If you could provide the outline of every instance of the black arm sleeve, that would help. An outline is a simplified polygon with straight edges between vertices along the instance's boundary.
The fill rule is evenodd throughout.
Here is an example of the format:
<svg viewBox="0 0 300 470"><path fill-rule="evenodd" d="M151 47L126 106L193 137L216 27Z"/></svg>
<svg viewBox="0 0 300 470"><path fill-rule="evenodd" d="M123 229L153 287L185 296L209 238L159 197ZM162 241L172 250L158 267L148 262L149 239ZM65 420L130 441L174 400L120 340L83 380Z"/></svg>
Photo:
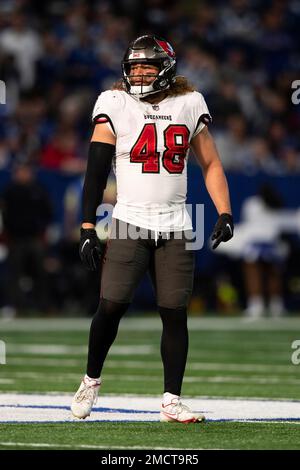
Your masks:
<svg viewBox="0 0 300 470"><path fill-rule="evenodd" d="M111 144L99 142L91 142L89 149L88 160L83 189L82 204L83 222L95 224L96 220L96 213L97 207L101 204L104 190L106 187L107 179L110 172L112 160L115 152L115 146Z"/></svg>

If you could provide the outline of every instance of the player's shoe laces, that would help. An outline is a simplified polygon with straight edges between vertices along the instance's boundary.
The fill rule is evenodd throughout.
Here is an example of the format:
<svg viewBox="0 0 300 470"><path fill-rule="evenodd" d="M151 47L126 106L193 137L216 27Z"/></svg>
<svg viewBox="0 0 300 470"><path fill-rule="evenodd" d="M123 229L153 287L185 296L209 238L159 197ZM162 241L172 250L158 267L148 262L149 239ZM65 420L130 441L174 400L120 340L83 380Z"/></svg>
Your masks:
<svg viewBox="0 0 300 470"><path fill-rule="evenodd" d="M85 376L81 383L79 388L74 397L71 405L71 409L73 416L77 418L84 419L90 415L93 405L97 402L98 394L101 383L101 379L90 379L89 377Z"/></svg>
<svg viewBox="0 0 300 470"><path fill-rule="evenodd" d="M205 416L199 413L191 411L189 407L181 402L180 397L176 398L173 398L170 402L165 404L163 403L161 407L160 418L160 422L171 422L190 423L194 423L201 422L205 421Z"/></svg>

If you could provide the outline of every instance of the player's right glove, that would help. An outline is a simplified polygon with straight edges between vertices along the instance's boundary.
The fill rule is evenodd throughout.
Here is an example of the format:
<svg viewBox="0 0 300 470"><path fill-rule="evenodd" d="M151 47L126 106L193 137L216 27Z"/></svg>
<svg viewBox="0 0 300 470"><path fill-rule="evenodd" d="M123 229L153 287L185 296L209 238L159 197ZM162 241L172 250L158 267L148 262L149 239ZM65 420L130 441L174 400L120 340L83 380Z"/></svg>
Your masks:
<svg viewBox="0 0 300 470"><path fill-rule="evenodd" d="M102 245L98 237L95 229L87 229L81 228L80 234L81 233L79 249L79 253L81 260L87 269L94 271L99 267L102 257L104 253L104 245Z"/></svg>
<svg viewBox="0 0 300 470"><path fill-rule="evenodd" d="M211 239L215 241L212 247L214 249L218 248L217 247L222 241L225 242L229 240L233 237L234 226L233 223L233 219L231 214L224 213L219 216L219 217L215 226L213 232Z"/></svg>

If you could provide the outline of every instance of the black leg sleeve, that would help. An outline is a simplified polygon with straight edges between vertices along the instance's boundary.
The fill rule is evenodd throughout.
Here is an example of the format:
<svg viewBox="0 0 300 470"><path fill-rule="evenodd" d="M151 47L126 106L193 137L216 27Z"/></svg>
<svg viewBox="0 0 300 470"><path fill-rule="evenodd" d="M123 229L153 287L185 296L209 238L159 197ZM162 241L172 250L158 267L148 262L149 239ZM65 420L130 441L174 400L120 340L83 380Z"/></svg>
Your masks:
<svg viewBox="0 0 300 470"><path fill-rule="evenodd" d="M101 299L96 313L92 321L90 330L87 369L87 375L91 378L96 378L100 377L104 361L110 348L116 337L120 320L126 311L129 305L128 303L120 303L109 301L105 299Z"/></svg>
<svg viewBox="0 0 300 470"><path fill-rule="evenodd" d="M187 357L188 348L187 312L185 307L174 309L159 307L159 312L162 320L163 328L161 340L161 354L164 370L164 392L169 392L176 395L180 395Z"/></svg>

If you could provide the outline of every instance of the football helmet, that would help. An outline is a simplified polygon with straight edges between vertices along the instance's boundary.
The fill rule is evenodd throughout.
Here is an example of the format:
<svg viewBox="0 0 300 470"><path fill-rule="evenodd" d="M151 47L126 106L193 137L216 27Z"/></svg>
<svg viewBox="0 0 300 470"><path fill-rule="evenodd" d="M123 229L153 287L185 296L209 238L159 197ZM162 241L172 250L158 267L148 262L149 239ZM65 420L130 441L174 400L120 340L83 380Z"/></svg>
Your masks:
<svg viewBox="0 0 300 470"><path fill-rule="evenodd" d="M175 53L172 47L165 39L151 35L144 35L131 42L124 56L122 63L122 71L123 79L127 92L135 97L140 98L168 89L171 84L175 82L176 64L176 58ZM140 85L131 85L131 66L134 64L152 64L158 67L159 71L156 77L151 84L143 84L143 80Z"/></svg>

